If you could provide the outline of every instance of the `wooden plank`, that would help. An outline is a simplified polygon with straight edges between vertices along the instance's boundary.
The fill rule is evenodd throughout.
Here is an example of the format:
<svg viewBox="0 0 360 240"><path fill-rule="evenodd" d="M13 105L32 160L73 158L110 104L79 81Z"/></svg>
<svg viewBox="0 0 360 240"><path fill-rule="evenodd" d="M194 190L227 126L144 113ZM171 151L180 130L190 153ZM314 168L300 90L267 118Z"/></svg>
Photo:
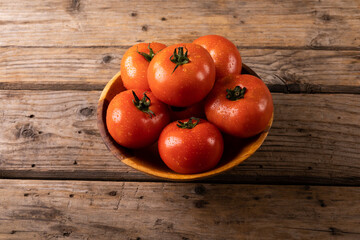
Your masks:
<svg viewBox="0 0 360 240"><path fill-rule="evenodd" d="M360 209L360 189L356 187L296 186L241 185L158 183L60 181L38 181L0 180L0 239L67 239L134 239L216 239L359 239Z"/></svg>
<svg viewBox="0 0 360 240"><path fill-rule="evenodd" d="M44 178L67 179L101 179L124 180L157 180L125 166L109 153L102 141L97 130L95 112L100 91L13 91L1 90L0 95L0 119L2 126L0 133L0 176L8 178ZM360 95L326 94L281 94L273 93L275 109L273 126L266 141L256 154L235 169L206 181L260 183L302 183L360 185Z"/></svg>
<svg viewBox="0 0 360 240"><path fill-rule="evenodd" d="M107 1L97 0L93 1L85 0L45 0L25 1L2 0L0 11L1 38L0 45L5 46L115 46L132 44L138 41L163 41L168 43L183 42L189 42L202 35L211 34L218 34L226 36L240 46L320 48L345 49L359 49L360 41L359 33L360 25L359 1L350 0L333 1L295 0L288 0L279 2L271 0L253 1L245 1L239 2L235 0L225 1L212 0L208 1L163 1L159 0L153 1L111 0Z"/></svg>
<svg viewBox="0 0 360 240"><path fill-rule="evenodd" d="M73 89L82 90L102 90L104 86L119 69L122 56L126 50L126 46L114 48L7 48L0 49L0 89L30 89L37 90L41 89L56 90ZM244 62L259 74L273 92L301 92L314 93L318 92L337 93L360 93L360 51L328 51L306 50L240 49Z"/></svg>

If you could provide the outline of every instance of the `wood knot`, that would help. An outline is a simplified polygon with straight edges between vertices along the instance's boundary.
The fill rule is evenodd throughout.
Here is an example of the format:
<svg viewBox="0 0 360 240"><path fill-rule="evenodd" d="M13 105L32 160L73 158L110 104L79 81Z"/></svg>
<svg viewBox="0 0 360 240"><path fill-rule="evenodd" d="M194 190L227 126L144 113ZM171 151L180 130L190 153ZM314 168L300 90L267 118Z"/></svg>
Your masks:
<svg viewBox="0 0 360 240"><path fill-rule="evenodd" d="M144 31L148 31L148 26L147 25L143 25L141 30Z"/></svg>
<svg viewBox="0 0 360 240"><path fill-rule="evenodd" d="M321 207L326 207L327 206L324 201L325 200L319 200L319 203Z"/></svg>
<svg viewBox="0 0 360 240"><path fill-rule="evenodd" d="M94 112L95 109L92 105L91 107L87 107L80 109L80 114L87 117L92 116Z"/></svg>
<svg viewBox="0 0 360 240"><path fill-rule="evenodd" d="M195 201L194 202L194 206L197 208L205 208L206 205L209 204L207 201L203 200L197 200Z"/></svg>
<svg viewBox="0 0 360 240"><path fill-rule="evenodd" d="M136 12L132 12L130 15L133 17L136 17L138 14Z"/></svg>
<svg viewBox="0 0 360 240"><path fill-rule="evenodd" d="M60 232L64 237L69 237L73 232L77 230L76 228L72 226L62 225L53 225L55 226L51 226L50 229L51 230L56 232Z"/></svg>
<svg viewBox="0 0 360 240"><path fill-rule="evenodd" d="M157 219L154 224L154 226L161 225L163 220L161 219Z"/></svg>
<svg viewBox="0 0 360 240"><path fill-rule="evenodd" d="M206 188L202 185L198 185L200 186L196 186L194 190L196 194L200 195L204 195L206 191Z"/></svg>
<svg viewBox="0 0 360 240"><path fill-rule="evenodd" d="M162 16L161 21L166 21L167 20L164 16L163 18Z"/></svg>
<svg viewBox="0 0 360 240"><path fill-rule="evenodd" d="M29 138L34 136L34 133L32 129L23 129L21 133L22 136L26 138Z"/></svg>
<svg viewBox="0 0 360 240"><path fill-rule="evenodd" d="M306 130L301 128L300 128L296 128L296 131L300 133L302 133Z"/></svg>
<svg viewBox="0 0 360 240"><path fill-rule="evenodd" d="M174 225L173 223L166 221L162 219L157 219L154 224L154 227L160 226L165 228L169 230L173 229Z"/></svg>
<svg viewBox="0 0 360 240"><path fill-rule="evenodd" d="M26 124L24 125L18 130L17 137L21 137L19 136L26 138L35 138L37 134L36 132L30 124Z"/></svg>
<svg viewBox="0 0 360 240"><path fill-rule="evenodd" d="M116 196L117 195L117 191L112 191L108 193L110 194L108 195L112 196Z"/></svg>
<svg viewBox="0 0 360 240"><path fill-rule="evenodd" d="M102 62L103 63L107 63L112 62L110 61L114 58L112 56L108 55L107 55L103 57Z"/></svg>
<svg viewBox="0 0 360 240"><path fill-rule="evenodd" d="M70 5L68 11L70 13L75 13L80 11L80 7L81 5L80 0L70 0Z"/></svg>
<svg viewBox="0 0 360 240"><path fill-rule="evenodd" d="M317 35L310 41L310 46L314 48L324 46L330 45L332 43L331 36L327 33L321 33Z"/></svg>
<svg viewBox="0 0 360 240"><path fill-rule="evenodd" d="M326 21L326 22L331 20L331 16L328 14L323 14L320 18L321 20Z"/></svg>

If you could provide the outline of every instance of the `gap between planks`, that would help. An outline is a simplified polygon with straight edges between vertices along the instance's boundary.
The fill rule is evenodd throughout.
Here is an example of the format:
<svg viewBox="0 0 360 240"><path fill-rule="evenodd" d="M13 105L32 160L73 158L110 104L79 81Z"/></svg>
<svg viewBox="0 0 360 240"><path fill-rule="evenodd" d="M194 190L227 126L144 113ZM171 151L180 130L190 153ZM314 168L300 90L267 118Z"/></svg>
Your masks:
<svg viewBox="0 0 360 240"><path fill-rule="evenodd" d="M15 175L13 171L4 171L5 173L3 176L0 172L0 183L2 180L11 181L27 181L25 180L34 181L50 181L57 182L55 181L68 182L98 182L121 183L147 183L158 184L162 183L173 184L204 184L229 185L242 185L246 186L250 185L255 186L271 186L275 187L279 186L304 186L305 188L313 186L316 187L330 187L353 188L360 187L360 183L348 185L339 183L335 183L313 182L309 181L305 182L286 182L286 179L282 180L275 181L267 180L259 181L255 182L250 180L238 181L231 181L215 178L217 177L192 181L180 182L182 181L173 181L160 179L153 177L148 177L136 179L135 178L129 179L119 179L119 177L112 178L111 176L108 178L89 178L80 176L76 178L66 177L55 177L48 175L44 176L40 173L36 173L40 176L34 176L32 173L29 177L25 172L19 172L19 175ZM70 172L67 174L77 174L77 172ZM91 174L91 172L87 171L87 174ZM8 176L6 172L10 173ZM120 173L113 173L118 175ZM96 174L100 174L97 171ZM108 172L103 174L109 174Z"/></svg>
<svg viewBox="0 0 360 240"><path fill-rule="evenodd" d="M333 85L323 86L316 84L288 84L284 83L284 85L280 84L267 84L267 86L272 93L297 94L349 94L360 95L360 86L356 87L357 86ZM106 85L102 84L88 84L82 83L76 84L68 83L60 84L52 83L48 84L30 83L20 83L4 82L0 82L0 90L22 90L55 91L66 91L70 90L79 91L102 91Z"/></svg>

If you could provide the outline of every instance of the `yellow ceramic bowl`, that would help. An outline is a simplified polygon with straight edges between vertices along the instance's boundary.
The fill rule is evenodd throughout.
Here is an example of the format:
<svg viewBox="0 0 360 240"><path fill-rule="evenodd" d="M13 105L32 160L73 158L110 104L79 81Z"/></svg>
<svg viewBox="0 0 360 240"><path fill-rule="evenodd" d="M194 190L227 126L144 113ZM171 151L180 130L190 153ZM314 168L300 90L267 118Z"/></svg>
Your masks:
<svg viewBox="0 0 360 240"><path fill-rule="evenodd" d="M239 139L228 135L224 135L224 153L218 165L213 169L202 173L194 174L183 174L175 173L164 164L159 156L156 143L147 148L139 150L133 150L122 147L113 140L108 131L106 125L106 113L108 105L112 98L120 92L125 90L120 73L119 71L108 83L103 90L98 103L97 114L97 122L101 137L109 150L121 161L125 164L144 173L167 180L180 181L187 181L210 177L230 169L236 166L249 157L259 148L267 136L273 120L272 116L265 131L251 138L245 139ZM242 74L250 74L258 77L258 75L243 63Z"/></svg>

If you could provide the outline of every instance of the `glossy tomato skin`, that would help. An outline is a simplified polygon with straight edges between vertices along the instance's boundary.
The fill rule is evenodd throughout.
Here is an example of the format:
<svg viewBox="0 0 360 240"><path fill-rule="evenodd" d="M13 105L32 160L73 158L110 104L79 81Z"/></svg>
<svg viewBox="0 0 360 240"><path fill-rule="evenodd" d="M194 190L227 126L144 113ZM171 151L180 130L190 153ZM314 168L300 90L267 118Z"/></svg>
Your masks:
<svg viewBox="0 0 360 240"><path fill-rule="evenodd" d="M117 143L128 148L141 148L150 145L156 141L164 127L170 122L170 118L167 106L155 98L151 92L145 92L152 102L149 108L155 115L151 117L137 108L132 101L134 98L131 90L127 90L120 93L113 98L110 103L107 110L106 120L107 128L110 134ZM144 90L133 90L140 99L143 97Z"/></svg>
<svg viewBox="0 0 360 240"><path fill-rule="evenodd" d="M150 63L147 59L136 51L143 52L149 54L150 52L148 48L149 43L140 43L133 46L126 51L122 59L120 68L121 70L121 75L123 83L126 89L137 89L150 90L147 79L147 70ZM150 47L156 54L167 46L158 42L150 43Z"/></svg>
<svg viewBox="0 0 360 240"><path fill-rule="evenodd" d="M205 101L205 113L209 121L215 125L222 131L231 135L243 138L247 138L255 135L265 130L273 114L273 103L271 94L267 87L262 80L251 75L230 75L217 81L213 89ZM247 89L244 95L244 98L233 101L226 98L227 93L225 89L233 89L237 86L244 87Z"/></svg>
<svg viewBox="0 0 360 240"><path fill-rule="evenodd" d="M164 49L154 57L149 66L148 71L148 82L151 90L158 99L169 105L179 107L184 107L192 105L200 101L209 93L213 86L215 81L215 65L209 53L202 47L198 45L190 43L183 43L170 46ZM180 47L184 47L184 53L187 49L190 62L180 66L174 71L176 64L171 61L170 58L174 53L174 49L178 49Z"/></svg>
<svg viewBox="0 0 360 240"><path fill-rule="evenodd" d="M171 122L162 132L158 141L158 147L161 158L169 168L178 173L186 174L199 173L212 169L217 165L222 155L224 146L222 136L219 130L212 124L202 119L198 125L191 129L182 129L177 126L178 122ZM186 119L183 122L190 120Z"/></svg>
<svg viewBox="0 0 360 240"><path fill-rule="evenodd" d="M199 102L187 107L177 107L169 106L169 110L171 119L172 121L185 119L188 118L192 117L201 118L205 118L204 103L204 101L201 101Z"/></svg>
<svg viewBox="0 0 360 240"><path fill-rule="evenodd" d="M209 52L213 59L215 64L216 70L216 79L222 78L230 74L240 74L242 67L242 63L241 56L236 46L229 40L224 37L217 35L206 35L197 39L192 43L198 44L202 46Z"/></svg>

